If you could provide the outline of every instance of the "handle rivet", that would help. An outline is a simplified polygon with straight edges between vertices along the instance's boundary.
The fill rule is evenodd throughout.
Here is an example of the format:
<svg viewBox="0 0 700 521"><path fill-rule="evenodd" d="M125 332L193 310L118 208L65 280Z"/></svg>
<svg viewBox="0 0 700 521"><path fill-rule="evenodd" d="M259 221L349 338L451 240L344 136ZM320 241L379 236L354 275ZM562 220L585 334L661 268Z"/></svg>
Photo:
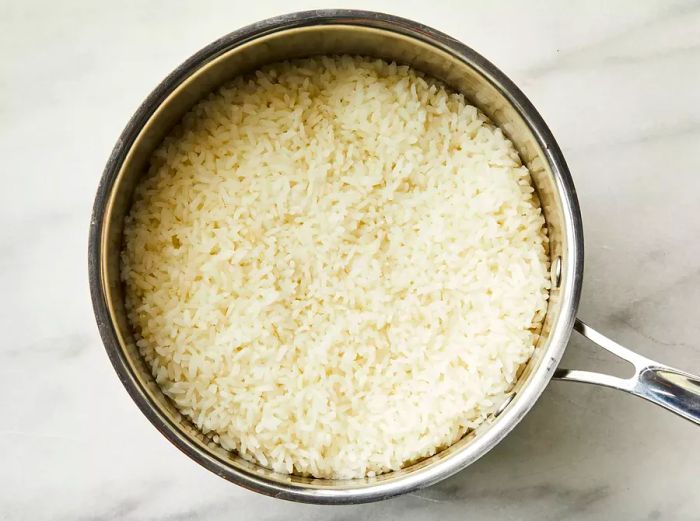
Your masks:
<svg viewBox="0 0 700 521"><path fill-rule="evenodd" d="M561 286L562 272L562 260L561 256L557 256L554 260L552 267L551 273L553 285L554 288L558 288Z"/></svg>

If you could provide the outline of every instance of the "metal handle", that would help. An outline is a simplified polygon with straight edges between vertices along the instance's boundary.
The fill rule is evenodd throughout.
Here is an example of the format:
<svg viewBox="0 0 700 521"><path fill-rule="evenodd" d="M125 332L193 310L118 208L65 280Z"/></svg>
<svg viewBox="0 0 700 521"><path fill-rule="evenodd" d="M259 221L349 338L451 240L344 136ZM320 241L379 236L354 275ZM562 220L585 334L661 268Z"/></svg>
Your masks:
<svg viewBox="0 0 700 521"><path fill-rule="evenodd" d="M596 384L628 392L661 406L700 426L700 377L673 368L644 357L616 343L577 319L574 326L575 330L602 348L634 365L635 373L631 378L621 378L605 374L579 370L557 369L553 377L560 380Z"/></svg>

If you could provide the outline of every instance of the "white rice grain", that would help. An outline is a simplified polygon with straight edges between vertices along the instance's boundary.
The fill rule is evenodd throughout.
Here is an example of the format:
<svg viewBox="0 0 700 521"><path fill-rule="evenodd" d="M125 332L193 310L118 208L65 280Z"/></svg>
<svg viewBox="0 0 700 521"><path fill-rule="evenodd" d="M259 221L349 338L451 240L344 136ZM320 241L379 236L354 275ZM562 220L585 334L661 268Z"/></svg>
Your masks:
<svg viewBox="0 0 700 521"><path fill-rule="evenodd" d="M128 313L142 354L165 393L203 432L212 434L223 447L277 471L333 478L359 477L392 471L449 445L492 415L516 379L518 367L530 358L548 301L547 237L527 169L506 137L461 96L407 67L376 60L344 56L315 58L277 64L229 83L195 106L153 155L150 172L136 189L134 204L126 220L122 269Z"/></svg>

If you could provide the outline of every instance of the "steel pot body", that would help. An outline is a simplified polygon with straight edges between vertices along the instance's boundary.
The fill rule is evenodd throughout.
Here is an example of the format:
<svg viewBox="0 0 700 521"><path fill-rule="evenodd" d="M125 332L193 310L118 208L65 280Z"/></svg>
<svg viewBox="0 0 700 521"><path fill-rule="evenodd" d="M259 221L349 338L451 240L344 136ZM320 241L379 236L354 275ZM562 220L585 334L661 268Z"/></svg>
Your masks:
<svg viewBox="0 0 700 521"><path fill-rule="evenodd" d="M119 378L142 411L166 438L197 462L217 474L240 485L272 496L299 501L336 504L374 501L424 487L448 477L478 459L500 441L530 409L554 375L573 328L582 284L583 256L582 224L575 191L566 163L548 127L521 91L498 69L467 46L439 32L407 20L386 15L359 11L332 10L298 13L267 20L232 33L212 43L181 65L153 91L129 122L118 141L107 164L96 197L90 230L89 267L93 304L102 339ZM547 221L552 267L552 290L539 344L508 399L493 418L444 451L404 469L372 478L348 480L323 480L278 474L249 462L220 448L183 417L162 393L140 357L126 320L119 271L123 219L130 206L133 189L146 167L150 154L179 119L201 98L227 80L271 62L320 54L351 54L377 57L411 66L441 80L462 93L504 130L529 168ZM562 377L584 381L584 377L569 374L559 371Z"/></svg>

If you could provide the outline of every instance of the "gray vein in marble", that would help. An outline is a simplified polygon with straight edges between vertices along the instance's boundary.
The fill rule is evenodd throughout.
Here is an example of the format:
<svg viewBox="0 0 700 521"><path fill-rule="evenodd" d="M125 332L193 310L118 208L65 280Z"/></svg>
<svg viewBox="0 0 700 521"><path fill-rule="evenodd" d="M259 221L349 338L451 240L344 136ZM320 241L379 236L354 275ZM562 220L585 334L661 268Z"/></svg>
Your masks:
<svg viewBox="0 0 700 521"><path fill-rule="evenodd" d="M598 485L582 489L574 489L558 486L553 484L528 486L489 491L480 490L466 491L457 486L447 486L439 485L414 496L431 502L450 501L459 500L467 504L477 498L481 501L502 497L507 494L510 501L518 502L531 497L545 498L550 505L550 515L543 515L542 519L560 519L568 513L584 511L609 495L609 487L605 485Z"/></svg>
<svg viewBox="0 0 700 521"><path fill-rule="evenodd" d="M606 63L615 64L644 61L651 59L664 59L679 53L692 53L696 46L652 52L634 56L628 59L622 56L609 56L609 49L629 37L643 35L652 25L656 26L694 14L700 9L700 2L692 2L680 7L672 7L665 10L661 13L656 13L639 23L580 47L575 48L568 51L558 52L547 62L524 69L521 73L531 78L553 73L559 73L575 67L588 66L599 66ZM603 50L602 57L595 57L595 53Z"/></svg>
<svg viewBox="0 0 700 521"><path fill-rule="evenodd" d="M637 56L621 55L614 54L606 56L595 65L608 65L612 66L627 65L636 65L642 63L646 63L653 60L666 60L679 58L684 59L700 53L700 45L691 45L682 47L667 49L649 52Z"/></svg>
<svg viewBox="0 0 700 521"><path fill-rule="evenodd" d="M78 518L76 521L105 521L117 519L128 519L132 514L136 514L143 501L139 498L131 498L120 501L115 505L110 507L106 512L100 513L92 513L83 517ZM66 518L67 521L72 518Z"/></svg>
<svg viewBox="0 0 700 521"><path fill-rule="evenodd" d="M680 138L692 138L700 136L700 120L692 120L690 121L680 121L671 126L663 126L648 132L643 133L631 138L624 139L610 140L603 142L598 142L581 146L578 145L568 146L566 150L569 153L588 153L592 151L609 150L614 147L631 147L653 143L679 139Z"/></svg>
<svg viewBox="0 0 700 521"><path fill-rule="evenodd" d="M621 313L621 318L629 319L629 315L631 315L635 307L645 303L650 300L658 299L669 293L673 292L680 286L685 286L692 282L696 281L697 278L700 283L700 268L687 273L682 273L676 278L670 281L665 281L666 283L663 287L656 291L639 298L627 305L625 310Z"/></svg>
<svg viewBox="0 0 700 521"><path fill-rule="evenodd" d="M69 335L65 335L58 337L48 338L22 345L11 346L5 349L3 355L10 359L20 359L39 355L58 359L60 361L66 361L79 356L94 347L93 339L79 333Z"/></svg>

